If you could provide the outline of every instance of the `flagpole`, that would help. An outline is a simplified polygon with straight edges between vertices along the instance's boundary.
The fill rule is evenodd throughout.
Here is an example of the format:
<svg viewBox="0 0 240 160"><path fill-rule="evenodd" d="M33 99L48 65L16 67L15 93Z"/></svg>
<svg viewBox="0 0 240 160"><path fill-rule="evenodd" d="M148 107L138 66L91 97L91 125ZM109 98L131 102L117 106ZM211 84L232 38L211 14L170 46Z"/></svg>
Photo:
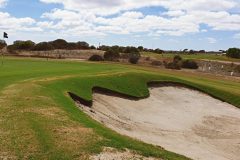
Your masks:
<svg viewBox="0 0 240 160"><path fill-rule="evenodd" d="M3 66L3 59L4 53L2 49L2 61L1 66ZM3 36L3 42L4 40L4 34Z"/></svg>
<svg viewBox="0 0 240 160"><path fill-rule="evenodd" d="M5 38L8 38L8 34L5 32L3 32L3 41L4 43L5 41L6 45L7 48L7 44L5 40ZM2 52L2 67L4 63L4 52ZM5 47L4 46L4 48L5 48Z"/></svg>
<svg viewBox="0 0 240 160"><path fill-rule="evenodd" d="M4 61L3 63L4 59L4 51L2 49L2 64L1 64L3 68ZM3 41L5 41L5 38L3 34Z"/></svg>

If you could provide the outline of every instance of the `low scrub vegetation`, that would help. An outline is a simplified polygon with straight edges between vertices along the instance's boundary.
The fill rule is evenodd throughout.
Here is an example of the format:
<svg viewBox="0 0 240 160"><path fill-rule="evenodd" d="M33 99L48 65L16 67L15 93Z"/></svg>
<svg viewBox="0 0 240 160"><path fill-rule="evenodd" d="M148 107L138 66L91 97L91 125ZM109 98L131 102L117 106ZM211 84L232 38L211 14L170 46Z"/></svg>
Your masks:
<svg viewBox="0 0 240 160"><path fill-rule="evenodd" d="M195 61L191 60L185 60L182 62L182 66L180 67L184 68L193 69L198 69L199 66L198 65Z"/></svg>
<svg viewBox="0 0 240 160"><path fill-rule="evenodd" d="M180 70L182 68L194 69L198 69L198 65L195 61L191 60L183 60L181 56L177 55L175 57L174 55L173 61L168 63L166 62L164 63L166 68L171 69L175 69Z"/></svg>
<svg viewBox="0 0 240 160"><path fill-rule="evenodd" d="M161 66L162 64L162 62L160 61L154 60L156 61L152 61L151 65L157 66Z"/></svg>
<svg viewBox="0 0 240 160"><path fill-rule="evenodd" d="M119 54L118 50L110 49L104 53L104 60L109 61L118 61L120 57L120 52Z"/></svg>
<svg viewBox="0 0 240 160"><path fill-rule="evenodd" d="M104 60L102 56L98 55L92 55L89 59L89 61L103 61Z"/></svg>

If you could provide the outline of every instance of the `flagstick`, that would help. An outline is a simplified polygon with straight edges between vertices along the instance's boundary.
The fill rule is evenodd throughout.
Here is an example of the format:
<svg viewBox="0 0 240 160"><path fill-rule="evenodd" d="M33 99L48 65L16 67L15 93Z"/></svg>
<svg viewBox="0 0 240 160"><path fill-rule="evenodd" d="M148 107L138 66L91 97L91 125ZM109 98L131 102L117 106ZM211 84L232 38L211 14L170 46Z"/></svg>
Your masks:
<svg viewBox="0 0 240 160"><path fill-rule="evenodd" d="M3 67L3 66L4 62L3 64L4 56L4 51L2 49L2 62L1 66ZM3 41L6 41L4 39L4 35L3 37Z"/></svg>

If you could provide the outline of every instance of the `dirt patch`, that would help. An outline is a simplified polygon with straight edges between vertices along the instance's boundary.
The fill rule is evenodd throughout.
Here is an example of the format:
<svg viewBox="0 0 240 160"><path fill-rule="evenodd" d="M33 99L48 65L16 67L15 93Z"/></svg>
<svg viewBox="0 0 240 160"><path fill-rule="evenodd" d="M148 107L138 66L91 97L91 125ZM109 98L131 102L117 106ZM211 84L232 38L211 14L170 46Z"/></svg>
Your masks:
<svg viewBox="0 0 240 160"><path fill-rule="evenodd" d="M92 156L91 155L90 160L157 160L156 158L148 157L144 157L139 155L135 153L130 151L130 150L123 151L121 152L117 150L112 148L106 147L103 152L97 155Z"/></svg>
<svg viewBox="0 0 240 160"><path fill-rule="evenodd" d="M93 105L91 108L82 106L80 105L82 109L94 119L104 124L108 127L122 134L136 138L145 142L161 146L168 150L187 156L194 159L207 160L217 159L220 160L237 160L240 156L240 110L232 105L220 101L200 92L181 87L155 87L150 89L150 97L142 100L131 100L102 93L94 93Z"/></svg>

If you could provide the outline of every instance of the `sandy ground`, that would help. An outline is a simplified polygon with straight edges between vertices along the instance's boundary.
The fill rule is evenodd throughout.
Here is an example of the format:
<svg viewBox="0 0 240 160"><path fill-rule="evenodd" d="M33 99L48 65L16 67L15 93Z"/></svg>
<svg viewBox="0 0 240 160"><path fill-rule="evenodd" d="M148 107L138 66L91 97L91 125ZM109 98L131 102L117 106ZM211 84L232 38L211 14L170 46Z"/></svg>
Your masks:
<svg viewBox="0 0 240 160"><path fill-rule="evenodd" d="M144 157L137 154L128 150L124 151L121 152L117 150L112 148L106 147L103 152L97 155L92 156L91 155L90 160L157 160L157 159L150 157ZM159 158L158 160L160 160Z"/></svg>
<svg viewBox="0 0 240 160"><path fill-rule="evenodd" d="M158 88L151 88L150 91L151 96L149 98L136 101L97 93L94 94L94 102L92 108L81 106L82 109L94 119L104 124L108 127L120 133L143 141L149 143L161 146L168 150L178 153L197 160L240 160L240 109L226 103L224 103L200 92L180 87L160 87Z"/></svg>

